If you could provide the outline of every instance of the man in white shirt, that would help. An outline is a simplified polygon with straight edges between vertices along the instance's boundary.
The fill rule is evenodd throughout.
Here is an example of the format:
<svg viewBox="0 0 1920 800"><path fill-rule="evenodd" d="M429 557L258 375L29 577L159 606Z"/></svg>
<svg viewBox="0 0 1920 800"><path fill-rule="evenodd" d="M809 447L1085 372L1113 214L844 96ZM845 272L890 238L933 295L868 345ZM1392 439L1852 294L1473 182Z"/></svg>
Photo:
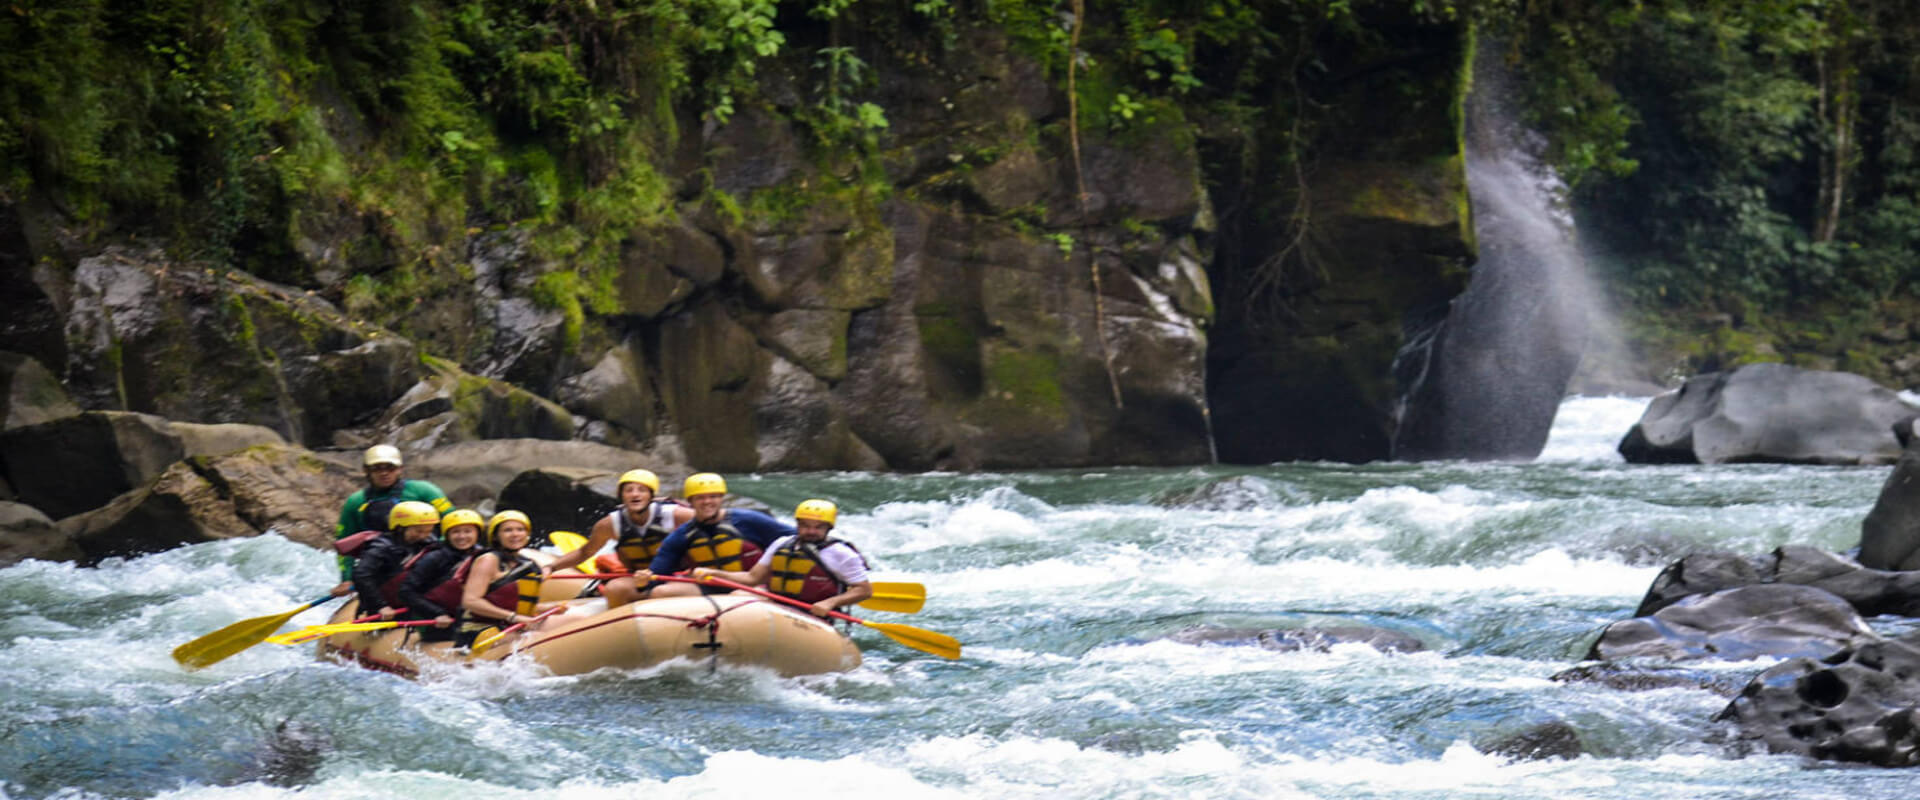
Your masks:
<svg viewBox="0 0 1920 800"><path fill-rule="evenodd" d="M864 556L850 543L830 536L837 518L837 507L830 500L810 499L799 504L795 511L795 535L781 537L769 545L764 556L748 571L728 571L702 567L692 571L694 577L713 576L748 585L766 584L770 591L808 603L817 617L872 597L872 589Z"/></svg>

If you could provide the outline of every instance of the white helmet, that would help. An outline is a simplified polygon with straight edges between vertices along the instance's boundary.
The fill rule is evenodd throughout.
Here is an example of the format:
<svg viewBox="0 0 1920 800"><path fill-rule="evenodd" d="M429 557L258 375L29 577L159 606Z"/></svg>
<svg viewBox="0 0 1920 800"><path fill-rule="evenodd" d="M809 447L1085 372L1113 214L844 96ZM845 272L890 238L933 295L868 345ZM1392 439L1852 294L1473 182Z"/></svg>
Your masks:
<svg viewBox="0 0 1920 800"><path fill-rule="evenodd" d="M382 444L371 447L366 450L363 459L363 466L372 466L380 464L390 464L397 467L403 465L401 453L396 447Z"/></svg>

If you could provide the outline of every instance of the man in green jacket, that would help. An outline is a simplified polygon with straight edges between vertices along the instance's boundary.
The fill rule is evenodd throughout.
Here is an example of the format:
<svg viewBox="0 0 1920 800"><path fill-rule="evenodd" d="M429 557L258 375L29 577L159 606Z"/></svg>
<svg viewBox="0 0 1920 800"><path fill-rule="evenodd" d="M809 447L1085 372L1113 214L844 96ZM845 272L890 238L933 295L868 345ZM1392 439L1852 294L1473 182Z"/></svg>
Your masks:
<svg viewBox="0 0 1920 800"><path fill-rule="evenodd" d="M403 456L395 446L377 445L366 449L362 462L369 486L354 493L343 504L336 527L335 540L366 530L386 531L390 509L399 502L416 500L428 503L443 515L454 508L438 486L423 480L409 480L402 477ZM337 597L353 590L351 579L354 561L352 557L341 554L339 558L342 580L331 592Z"/></svg>

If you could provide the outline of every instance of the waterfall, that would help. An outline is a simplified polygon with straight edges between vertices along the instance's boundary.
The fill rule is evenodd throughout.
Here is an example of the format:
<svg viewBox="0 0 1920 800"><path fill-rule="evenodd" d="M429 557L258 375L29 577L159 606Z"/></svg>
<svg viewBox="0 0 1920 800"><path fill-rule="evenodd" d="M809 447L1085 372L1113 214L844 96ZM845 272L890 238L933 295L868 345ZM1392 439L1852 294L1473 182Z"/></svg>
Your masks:
<svg viewBox="0 0 1920 800"><path fill-rule="evenodd" d="M1499 46L1485 42L1475 62L1473 88L1467 100L1466 169L1479 256L1465 291L1442 308L1415 310L1406 323L1406 342L1393 366L1402 393L1392 453L1396 459L1531 460L1539 455L1563 396L1587 346L1597 304L1565 205L1566 186L1539 156L1544 142L1518 120Z"/></svg>

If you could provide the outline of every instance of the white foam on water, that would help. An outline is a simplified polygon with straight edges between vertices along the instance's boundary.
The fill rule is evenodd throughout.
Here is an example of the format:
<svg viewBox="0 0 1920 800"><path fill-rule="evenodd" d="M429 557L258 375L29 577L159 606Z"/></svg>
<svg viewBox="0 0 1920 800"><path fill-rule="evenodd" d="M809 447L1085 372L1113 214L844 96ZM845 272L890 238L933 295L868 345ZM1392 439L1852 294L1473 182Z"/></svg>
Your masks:
<svg viewBox="0 0 1920 800"><path fill-rule="evenodd" d="M1650 399L1631 397L1575 397L1566 398L1559 406L1546 442L1536 462L1570 462L1625 463L1617 448L1621 440L1645 412Z"/></svg>

